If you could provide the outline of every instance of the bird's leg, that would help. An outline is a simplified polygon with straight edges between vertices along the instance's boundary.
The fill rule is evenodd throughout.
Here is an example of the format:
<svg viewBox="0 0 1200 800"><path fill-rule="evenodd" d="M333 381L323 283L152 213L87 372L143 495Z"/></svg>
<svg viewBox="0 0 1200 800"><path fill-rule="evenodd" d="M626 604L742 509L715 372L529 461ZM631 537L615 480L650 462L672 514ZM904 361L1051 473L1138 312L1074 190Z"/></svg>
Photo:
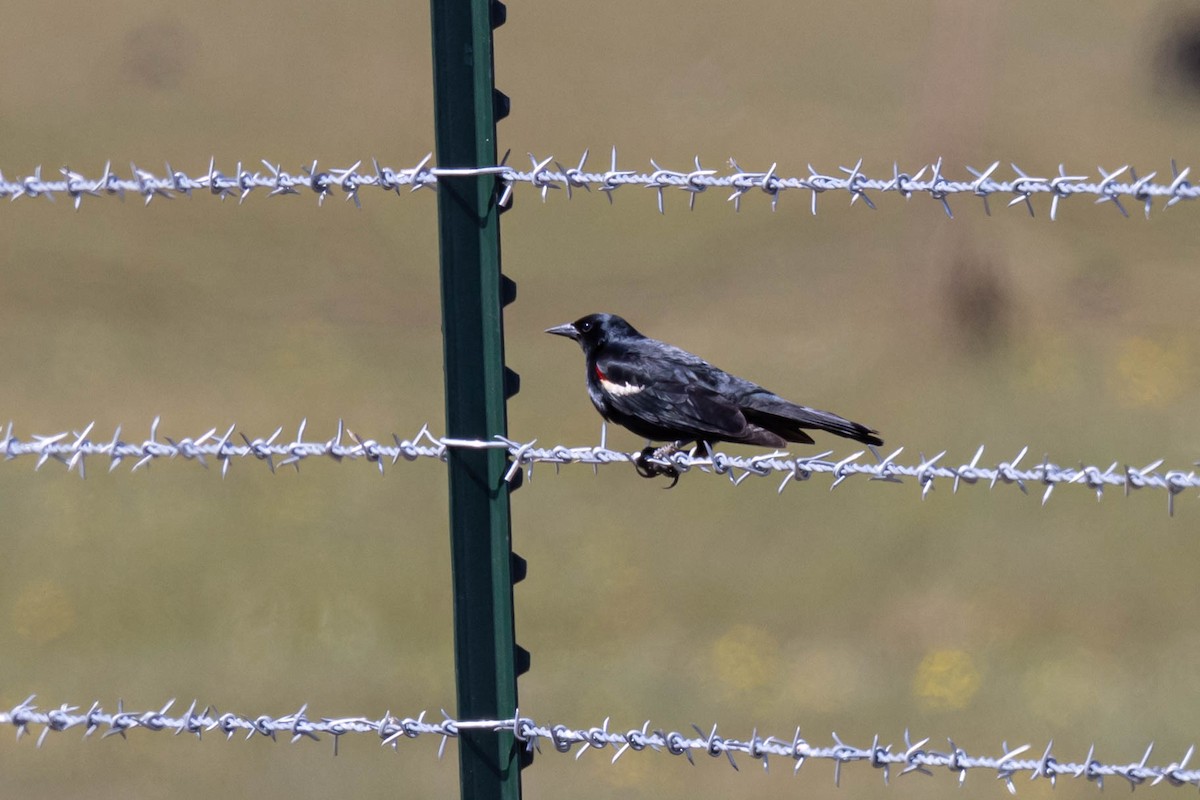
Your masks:
<svg viewBox="0 0 1200 800"><path fill-rule="evenodd" d="M653 457L664 460L668 459L675 454L682 451L686 441L678 441L663 445L654 450Z"/></svg>

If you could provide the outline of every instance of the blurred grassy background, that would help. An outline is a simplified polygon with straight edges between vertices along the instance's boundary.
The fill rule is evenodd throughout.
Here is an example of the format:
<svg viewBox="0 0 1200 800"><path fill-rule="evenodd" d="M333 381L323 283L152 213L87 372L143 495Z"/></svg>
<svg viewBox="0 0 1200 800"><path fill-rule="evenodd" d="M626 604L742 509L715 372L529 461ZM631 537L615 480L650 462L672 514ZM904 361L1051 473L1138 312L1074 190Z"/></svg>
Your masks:
<svg viewBox="0 0 1200 800"><path fill-rule="evenodd" d="M514 498L514 544L531 566L517 593L518 640L533 653L533 670L521 682L521 710L542 721L678 728L719 722L727 735L769 734L900 742L905 728L995 754L1001 741L1054 740L1059 756L1133 761L1152 739L1167 763L1196 738L1198 509L1187 494L1170 520L1161 493L1104 500L1064 488L1046 508L1012 490L938 490L921 503L917 487L850 483L831 495L820 480L775 497L775 481L729 484L694 474L667 493L628 470L542 470ZM504 267L521 288L506 317L509 362L524 378L510 411L513 436L576 444L596 441L599 423L584 394L580 353L542 328L604 309L791 397L876 425L892 445L968 460L981 442L993 461L1027 446L1060 462L1187 465L1200 453L1195 417L1199 224L1190 205L1130 221L1076 198L1055 223L994 202L995 217L964 201L951 222L934 202L881 197L876 213L827 195L815 220L801 194L784 195L777 213L753 195L737 215L721 195L668 196L668 214L658 216L653 193L621 190L615 200L521 192L504 222ZM500 145L570 161L618 145L623 166L688 167L693 156L791 175L864 160L872 175L946 156L952 174L999 159L1041 174L1134 162L1141 172L1200 162L1193 16L1180 4L1113 2L659 3L512 3L497 40L498 85L514 99ZM444 472L436 463L400 464L381 479L369 464L307 464L300 475L236 463L228 479L185 463L78 478L22 461L1 469L0 708L36 692L41 702L157 707L169 696L246 713L405 714L454 708ZM157 413L171 437L235 423L255 435L307 418L313 435L331 434L339 417L371 437L442 424L434 197L366 194L363 208L302 198L87 201L82 211L25 199L4 207L0 233L0 413L24 435L86 425L143 434ZM0 167L11 176L64 165L95 175L107 160L203 171L208 162L346 165L363 158L410 166L433 146L427 6L422 3L258 4L14 3L0 32ZM435 760L435 741L404 742L394 755L363 738L341 744L227 743L137 734L81 744L73 734L0 747L3 795L198 798L234 786L245 796L456 794L457 759ZM547 753L524 775L527 797L841 796L948 797L957 787L946 774L883 787L869 767L846 768L839 793L826 767L763 773L651 754L573 759ZM1057 796L1093 795L1093 786L1066 784ZM612 430L610 442L637 448L634 436Z"/></svg>

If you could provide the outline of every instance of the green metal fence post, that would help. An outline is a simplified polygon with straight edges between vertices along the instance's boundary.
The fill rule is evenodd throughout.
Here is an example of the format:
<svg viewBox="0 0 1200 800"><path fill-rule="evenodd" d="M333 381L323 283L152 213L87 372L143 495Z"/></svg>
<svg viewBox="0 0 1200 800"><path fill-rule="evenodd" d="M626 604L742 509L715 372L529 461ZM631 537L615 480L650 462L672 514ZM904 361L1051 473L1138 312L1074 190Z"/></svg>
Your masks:
<svg viewBox="0 0 1200 800"><path fill-rule="evenodd" d="M458 718L470 719L512 718L516 709L516 679L528 660L514 641L513 577L521 578L524 563L511 552L509 486L503 478L509 464L505 451L452 449L448 456ZM514 297L515 286L501 275L497 178L488 176L439 176L438 195L447 428L448 437L487 440L507 433L506 398L517 390L516 375L504 365L502 307ZM492 29L504 21L504 5L493 0L431 0L437 156L439 167L473 167L496 164L496 119L507 114L507 99L494 88ZM462 731L459 740L461 787L464 800L519 799L521 751L512 732Z"/></svg>

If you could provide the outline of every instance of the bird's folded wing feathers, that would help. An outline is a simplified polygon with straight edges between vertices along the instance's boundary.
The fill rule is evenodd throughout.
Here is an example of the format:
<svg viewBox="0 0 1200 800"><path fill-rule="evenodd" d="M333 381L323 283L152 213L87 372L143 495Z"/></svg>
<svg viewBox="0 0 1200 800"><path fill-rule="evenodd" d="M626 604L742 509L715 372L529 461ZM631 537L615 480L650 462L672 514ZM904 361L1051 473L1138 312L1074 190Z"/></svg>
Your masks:
<svg viewBox="0 0 1200 800"><path fill-rule="evenodd" d="M650 376L634 362L603 359L598 364L606 380L615 387L638 387L638 391L611 391L607 393L608 401L617 411L646 420L663 427L685 431L698 438L706 436L737 437L746 431L748 423L737 404L713 390L698 383L695 376L684 370L676 370L673 374Z"/></svg>

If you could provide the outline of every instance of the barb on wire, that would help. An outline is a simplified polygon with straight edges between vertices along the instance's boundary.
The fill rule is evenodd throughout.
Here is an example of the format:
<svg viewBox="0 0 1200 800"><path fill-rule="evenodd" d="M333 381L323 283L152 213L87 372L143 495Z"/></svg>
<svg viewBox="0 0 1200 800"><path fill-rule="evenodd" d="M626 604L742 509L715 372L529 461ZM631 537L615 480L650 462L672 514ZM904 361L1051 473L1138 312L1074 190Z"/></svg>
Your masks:
<svg viewBox="0 0 1200 800"><path fill-rule="evenodd" d="M99 177L89 177L63 166L60 178L44 177L40 165L29 175L6 179L0 172L0 199L69 196L77 210L85 197L138 195L148 204L153 198L208 192L222 199L237 197L239 204L258 189L271 196L313 193L320 204L337 193L361 207L360 190L375 189L392 192L436 187L440 176L492 174L504 184L503 205L516 184L526 184L539 191L544 202L552 189L564 189L569 200L577 189L597 189L611 200L623 186L642 186L656 191L659 212L665 211L664 193L675 189L687 194L689 208L694 208L696 196L710 188L730 189L729 199L739 211L743 198L754 193L767 196L774 210L787 191L810 192L810 211L816 215L818 194L844 191L852 205L859 201L874 210L873 194L897 194L906 199L921 194L939 203L947 215L953 216L950 199L960 196L981 198L985 214L991 214L990 197L998 196L1010 206L1021 205L1033 216L1035 196L1050 197L1049 217L1056 220L1061 203L1078 194L1094 198L1095 204L1111 204L1122 216L1129 216L1124 203L1141 204L1148 219L1155 200L1163 200L1163 209L1200 196L1200 188L1189 183L1190 166L1180 169L1172 160L1170 178L1157 180L1157 171L1141 175L1129 165L1110 170L1099 166L1095 174L1069 175L1064 164L1050 177L1032 175L1011 163L1012 177L999 177L999 160L984 169L965 167L971 178L951 178L944 174L942 159L909 173L894 163L890 176L871 176L863 168L863 159L827 174L809 164L807 176L782 175L777 162L762 171L745 170L730 158L725 172L703 168L697 156L692 169L670 170L651 160L649 171L620 169L614 147L607 170L588 171L586 150L576 166L564 168L553 156L540 158L530 154L530 170L520 170L505 163L477 168L443 168L431 165L431 153L411 167L382 167L375 158L366 170L360 161L346 168L320 169L316 161L291 174L276 163L262 160L263 170L251 169L239 162L231 172L220 171L211 158L206 172L190 175L166 165L161 175L130 164L129 178L117 174L108 163Z"/></svg>
<svg viewBox="0 0 1200 800"><path fill-rule="evenodd" d="M523 442L511 439L465 440L434 436L425 425L409 440L392 433L390 444L356 434L339 421L333 436L325 440L305 439L307 420L302 420L292 440L282 439L282 425L267 437L251 437L230 426L221 433L214 427L197 437L173 438L159 435L160 418L153 419L147 440L125 441L119 426L111 438L93 439L94 422L80 431L18 438L10 421L0 439L0 452L6 460L34 457L36 470L52 460L85 477L88 458L107 460L109 472L128 460L136 472L158 458L194 460L207 468L209 458L220 462L223 477L235 459L264 461L272 472L283 465L298 468L305 459L364 460L375 465L382 474L386 462L413 461L423 458L444 460L449 449L504 449L512 461L505 478L511 482L524 469L531 480L535 464L588 465L630 464L642 474L679 476L692 470L727 477L735 486L752 476L782 478L778 491L818 475L831 477L831 489L858 475L874 481L902 483L904 478L913 479L924 499L940 480L956 493L962 484L1014 485L1027 495L1030 486L1042 487L1041 501L1044 506L1056 488L1063 485L1088 488L1101 500L1106 489L1121 488L1126 495L1135 490L1152 489L1166 492L1169 513L1174 514L1174 497L1185 490L1200 489L1200 474L1195 470L1162 470L1162 459L1138 468L1114 460L1106 469L1094 465L1061 466L1046 459L1024 467L1020 466L1030 450L1025 446L1014 458L989 465L980 463L985 449L981 445L970 461L956 466L942 463L947 451L909 463L897 462L905 448L899 448L885 457L872 447L833 461L830 450L811 455L793 455L780 451L747 456L695 449L656 456L610 449L606 445L537 447L537 439Z"/></svg>
<svg viewBox="0 0 1200 800"><path fill-rule="evenodd" d="M455 720L444 713L441 721L426 721L424 711L416 717L398 718L389 712L377 719L358 716L309 719L306 705L284 716L219 713L210 706L200 710L195 700L181 716L170 716L173 699L157 710L127 711L119 701L116 712L107 712L96 702L83 714L80 707L66 704L42 712L30 698L8 711L0 711L0 725L13 725L20 740L33 726L42 726L36 745L41 747L49 734L82 728L84 739L101 730L101 739L140 730L193 734L198 738L208 731L223 734L229 739L244 732L244 738L289 736L292 743L304 738L318 741L321 734L333 737L335 755L340 737L349 734L370 734L397 750L401 738L440 737L439 758L448 742L465 730L511 731L528 750L541 752L543 742L562 754L574 751L576 759L592 750L611 752L614 763L627 752L650 750L684 757L694 765L696 753L727 760L736 771L738 756L760 762L768 770L771 757L791 764L794 774L810 761L833 762L835 783L839 783L843 765L863 762L880 771L886 784L894 767L901 775L947 770L963 784L969 771L993 773L1015 794L1015 777L1044 778L1055 784L1058 778L1084 778L1103 788L1104 778L1123 778L1132 786L1165 783L1174 786L1200 786L1200 770L1186 769L1195 748L1190 748L1180 760L1164 765L1150 764L1152 744L1137 762L1111 763L1097 759L1094 744L1083 761L1064 761L1055 756L1051 742L1039 758L1021 758L1032 746L1011 747L1001 742L1000 755L972 755L949 739L947 749L927 748L929 737L916 742L905 732L902 749L883 743L877 735L867 748L848 744L833 733L831 745L814 744L802 737L799 727L791 737L760 736L756 729L747 740L723 736L715 725L707 731L693 725L694 734L652 728L649 720L639 728L610 730L610 719L592 728L576 728L563 724L540 724L525 716L495 720Z"/></svg>

